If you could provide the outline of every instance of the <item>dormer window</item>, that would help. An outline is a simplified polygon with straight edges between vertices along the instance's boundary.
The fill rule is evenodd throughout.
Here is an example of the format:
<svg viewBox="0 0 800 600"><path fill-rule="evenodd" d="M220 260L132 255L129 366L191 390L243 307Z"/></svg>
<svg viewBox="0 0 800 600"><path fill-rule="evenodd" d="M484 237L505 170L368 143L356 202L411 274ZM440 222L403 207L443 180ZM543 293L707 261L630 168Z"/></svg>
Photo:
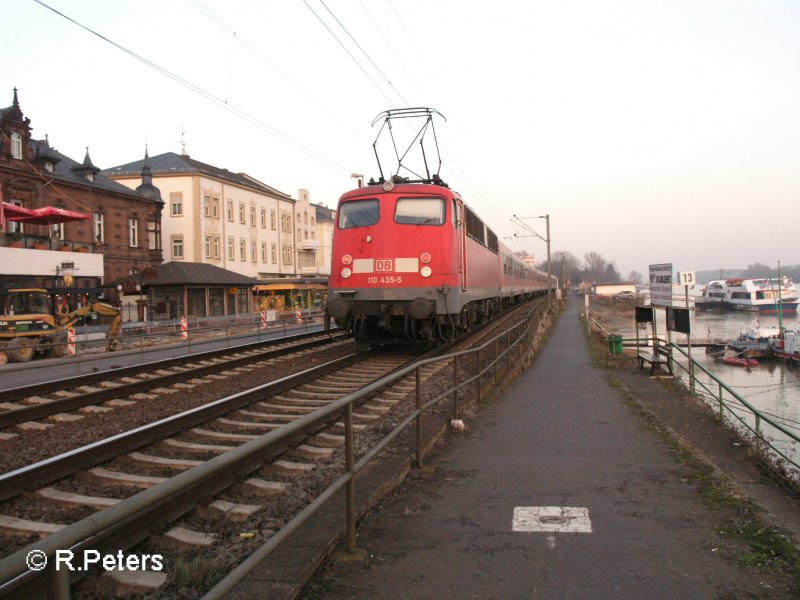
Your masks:
<svg viewBox="0 0 800 600"><path fill-rule="evenodd" d="M54 164L51 162L46 162L45 164L45 168L48 172L53 173L54 171Z"/></svg>
<svg viewBox="0 0 800 600"><path fill-rule="evenodd" d="M93 182L95 181L95 177L94 173L90 172L88 172L86 176L87 180L91 182Z"/></svg>
<svg viewBox="0 0 800 600"><path fill-rule="evenodd" d="M23 158L22 145L22 137L19 133L15 132L11 134L11 152L12 158L19 159L21 160Z"/></svg>

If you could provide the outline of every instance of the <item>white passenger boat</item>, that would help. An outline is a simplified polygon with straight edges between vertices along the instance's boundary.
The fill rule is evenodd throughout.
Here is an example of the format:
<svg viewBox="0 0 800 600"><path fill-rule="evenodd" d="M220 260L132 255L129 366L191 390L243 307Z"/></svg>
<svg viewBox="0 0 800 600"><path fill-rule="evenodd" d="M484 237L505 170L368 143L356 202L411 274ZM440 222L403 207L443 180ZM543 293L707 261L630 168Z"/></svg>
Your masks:
<svg viewBox="0 0 800 600"><path fill-rule="evenodd" d="M800 299L797 289L791 280L785 276L780 279L776 278L732 278L724 280L713 280L708 283L701 297L696 303L697 308L709 309L717 307L756 312L763 314L776 314L780 308L780 312L784 314L797 312Z"/></svg>

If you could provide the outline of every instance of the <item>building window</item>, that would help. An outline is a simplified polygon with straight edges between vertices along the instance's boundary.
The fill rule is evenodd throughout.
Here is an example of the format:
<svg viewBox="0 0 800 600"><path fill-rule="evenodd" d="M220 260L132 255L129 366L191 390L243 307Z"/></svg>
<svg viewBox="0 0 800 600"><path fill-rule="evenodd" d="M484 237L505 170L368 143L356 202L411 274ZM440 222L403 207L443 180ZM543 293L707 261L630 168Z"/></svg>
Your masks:
<svg viewBox="0 0 800 600"><path fill-rule="evenodd" d="M182 237L175 237L171 239L172 243L172 259L183 259L184 256L183 239Z"/></svg>
<svg viewBox="0 0 800 600"><path fill-rule="evenodd" d="M255 208L254 206L250 206L249 215L250 224L251 228L256 226L255 217Z"/></svg>
<svg viewBox="0 0 800 600"><path fill-rule="evenodd" d="M277 264L277 244L272 242L271 247L271 263L273 264Z"/></svg>
<svg viewBox="0 0 800 600"><path fill-rule="evenodd" d="M54 164L51 162L46 162L45 164L45 168L48 172L53 173L54 171Z"/></svg>
<svg viewBox="0 0 800 600"><path fill-rule="evenodd" d="M240 261L246 261L246 240L242 239L240 239L239 248L240 246Z"/></svg>
<svg viewBox="0 0 800 600"><path fill-rule="evenodd" d="M266 209L262 208L260 210L260 224L261 228L266 228Z"/></svg>
<svg viewBox="0 0 800 600"><path fill-rule="evenodd" d="M95 242L100 243L104 243L104 214L100 212L93 212L93 222L94 236Z"/></svg>
<svg viewBox="0 0 800 600"><path fill-rule="evenodd" d="M56 239L63 240L65 239L64 234L64 224L62 223L51 224L51 237Z"/></svg>
<svg viewBox="0 0 800 600"><path fill-rule="evenodd" d="M287 233L291 233L291 215L281 213L281 231Z"/></svg>
<svg viewBox="0 0 800 600"><path fill-rule="evenodd" d="M274 210L270 210L270 229L274 231L276 228L276 214Z"/></svg>
<svg viewBox="0 0 800 600"><path fill-rule="evenodd" d="M232 261L235 260L234 249L234 239L233 237L229 237L227 243L227 256L228 260Z"/></svg>
<svg viewBox="0 0 800 600"><path fill-rule="evenodd" d="M211 256L211 236L205 236L204 239L204 253L206 258L210 258Z"/></svg>
<svg viewBox="0 0 800 600"><path fill-rule="evenodd" d="M15 132L11 134L11 150L12 158L19 159L23 159L22 144L22 137L19 133Z"/></svg>
<svg viewBox="0 0 800 600"><path fill-rule="evenodd" d="M297 239L299 242L302 238L302 231L299 227L297 230Z"/></svg>
<svg viewBox="0 0 800 600"><path fill-rule="evenodd" d="M211 215L210 209L211 199L209 195L204 195L203 198L203 213L204 217L210 217Z"/></svg>
<svg viewBox="0 0 800 600"><path fill-rule="evenodd" d="M245 207L244 203L239 203L239 220L240 224L245 224Z"/></svg>
<svg viewBox="0 0 800 600"><path fill-rule="evenodd" d="M212 197L211 202L211 214L212 218L219 218L219 198L217 197Z"/></svg>
<svg viewBox="0 0 800 600"><path fill-rule="evenodd" d="M251 241L251 262L256 262L257 258L256 247L256 243L255 241Z"/></svg>
<svg viewBox="0 0 800 600"><path fill-rule="evenodd" d="M303 222L306 226L308 223L308 217L307 213L304 212L303 217Z"/></svg>
<svg viewBox="0 0 800 600"><path fill-rule="evenodd" d="M21 222L13 221L7 221L6 225L7 227L7 231L11 233L24 233L23 225ZM18 199L11 199L10 203L15 206L23 207L23 201Z"/></svg>
<svg viewBox="0 0 800 600"><path fill-rule="evenodd" d="M282 263L285 265L292 265L292 246L286 245L282 245Z"/></svg>
<svg viewBox="0 0 800 600"><path fill-rule="evenodd" d="M227 221L229 222L233 222L234 218L233 203L233 201L229 200L226 204L226 211Z"/></svg>
<svg viewBox="0 0 800 600"><path fill-rule="evenodd" d="M220 241L218 236L212 236L212 246L211 250L212 254L212 258L216 259L220 259Z"/></svg>
<svg viewBox="0 0 800 600"><path fill-rule="evenodd" d="M261 262L266 264L267 260L267 243L262 241L261 246Z"/></svg>
<svg viewBox="0 0 800 600"><path fill-rule="evenodd" d="M160 227L158 222L154 221L147 221L148 243L148 250L161 250L161 242Z"/></svg>
<svg viewBox="0 0 800 600"><path fill-rule="evenodd" d="M182 192L177 192L175 193L170 193L170 212L171 216L182 216Z"/></svg>
<svg viewBox="0 0 800 600"><path fill-rule="evenodd" d="M138 247L139 243L138 238L138 219L135 217L129 217L129 247Z"/></svg>

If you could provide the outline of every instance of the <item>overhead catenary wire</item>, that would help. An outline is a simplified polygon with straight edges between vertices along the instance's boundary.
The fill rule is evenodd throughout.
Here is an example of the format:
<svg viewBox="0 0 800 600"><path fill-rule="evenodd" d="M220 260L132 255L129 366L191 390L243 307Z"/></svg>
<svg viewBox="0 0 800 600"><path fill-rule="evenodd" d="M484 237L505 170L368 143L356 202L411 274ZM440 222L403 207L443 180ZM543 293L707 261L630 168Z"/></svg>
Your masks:
<svg viewBox="0 0 800 600"><path fill-rule="evenodd" d="M335 120L361 143L363 141L358 129L348 122L340 115L331 110L329 103L325 102L310 91L298 80L272 60L266 54L208 8L199 0L186 0L216 25L257 58L308 98Z"/></svg>
<svg viewBox="0 0 800 600"><path fill-rule="evenodd" d="M355 57L347 47L331 29L325 21L320 16L309 3L308 0L302 0L306 6L323 26L368 79L384 98L394 107L396 107L395 101L390 98L359 61Z"/></svg>
<svg viewBox="0 0 800 600"><path fill-rule="evenodd" d="M41 0L33 0L38 4L88 32L176 82L204 98L223 108L289 146L311 158L326 167L334 171L345 174L353 173L353 169L348 168L340 164L335 160L325 156L247 112L237 107L214 94L127 48L50 6Z"/></svg>

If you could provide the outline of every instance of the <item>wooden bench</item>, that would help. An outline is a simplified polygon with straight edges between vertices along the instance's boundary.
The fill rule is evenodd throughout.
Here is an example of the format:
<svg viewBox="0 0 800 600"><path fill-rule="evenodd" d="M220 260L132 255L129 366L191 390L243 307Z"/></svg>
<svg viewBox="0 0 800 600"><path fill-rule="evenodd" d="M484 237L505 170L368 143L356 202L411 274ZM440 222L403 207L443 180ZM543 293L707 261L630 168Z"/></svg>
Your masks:
<svg viewBox="0 0 800 600"><path fill-rule="evenodd" d="M671 350L665 342L659 339L654 339L652 352L647 351L643 352L639 352L637 357L638 363L640 369L644 368L646 362L650 365L651 376L655 375L655 370L662 365L666 366L668 373L673 376L671 357Z"/></svg>

